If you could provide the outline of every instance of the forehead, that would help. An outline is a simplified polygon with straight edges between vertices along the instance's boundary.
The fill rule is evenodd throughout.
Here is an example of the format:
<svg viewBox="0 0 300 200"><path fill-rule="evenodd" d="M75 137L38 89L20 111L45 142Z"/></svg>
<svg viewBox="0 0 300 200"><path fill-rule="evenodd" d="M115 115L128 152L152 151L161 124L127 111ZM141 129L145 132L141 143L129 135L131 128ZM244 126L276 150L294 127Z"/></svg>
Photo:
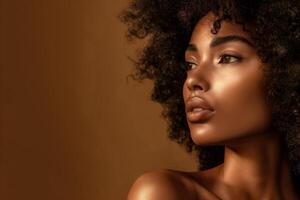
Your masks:
<svg viewBox="0 0 300 200"><path fill-rule="evenodd" d="M243 30L242 25L240 25L231 21L224 21L224 19L221 23L221 27L217 34L210 33L213 26L214 21L218 19L218 17L211 12L209 12L209 13L200 19L196 25L193 31L191 39L191 42L196 41L200 39L206 38L206 39L225 36L232 35L236 35L241 36L253 42L251 38L249 33Z"/></svg>

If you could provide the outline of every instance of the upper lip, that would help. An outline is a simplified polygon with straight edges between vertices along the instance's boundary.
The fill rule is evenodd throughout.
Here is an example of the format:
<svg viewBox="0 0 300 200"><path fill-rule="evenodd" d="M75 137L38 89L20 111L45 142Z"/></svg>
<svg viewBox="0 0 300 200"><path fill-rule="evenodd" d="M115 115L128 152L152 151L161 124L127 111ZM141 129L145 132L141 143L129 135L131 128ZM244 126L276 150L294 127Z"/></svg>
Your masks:
<svg viewBox="0 0 300 200"><path fill-rule="evenodd" d="M186 112L190 112L194 110L192 109L199 108L200 108L208 110L214 111L213 107L206 101L202 98L204 97L192 95L190 96L189 96L186 102Z"/></svg>

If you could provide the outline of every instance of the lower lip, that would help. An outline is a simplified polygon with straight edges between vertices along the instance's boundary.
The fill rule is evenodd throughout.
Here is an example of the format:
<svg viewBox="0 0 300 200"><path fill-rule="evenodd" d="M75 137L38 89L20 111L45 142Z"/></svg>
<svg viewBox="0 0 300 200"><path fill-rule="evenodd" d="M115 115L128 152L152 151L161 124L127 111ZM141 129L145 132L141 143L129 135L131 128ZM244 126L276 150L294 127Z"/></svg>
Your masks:
<svg viewBox="0 0 300 200"><path fill-rule="evenodd" d="M187 119L188 121L193 123L198 122L202 122L208 120L213 114L214 116L215 111L208 110L204 109L206 110L196 111L192 111L187 113Z"/></svg>

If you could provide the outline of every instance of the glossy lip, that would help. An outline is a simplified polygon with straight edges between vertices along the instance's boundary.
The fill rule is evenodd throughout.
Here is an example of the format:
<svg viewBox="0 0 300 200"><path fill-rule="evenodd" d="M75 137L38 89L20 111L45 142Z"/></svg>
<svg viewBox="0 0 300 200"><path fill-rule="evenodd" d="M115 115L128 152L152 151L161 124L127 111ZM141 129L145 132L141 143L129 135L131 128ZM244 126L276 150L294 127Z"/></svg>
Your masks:
<svg viewBox="0 0 300 200"><path fill-rule="evenodd" d="M205 121L211 117L215 112L215 111L202 97L198 96L191 96L187 99L186 104L186 112L187 120L190 122L201 122Z"/></svg>

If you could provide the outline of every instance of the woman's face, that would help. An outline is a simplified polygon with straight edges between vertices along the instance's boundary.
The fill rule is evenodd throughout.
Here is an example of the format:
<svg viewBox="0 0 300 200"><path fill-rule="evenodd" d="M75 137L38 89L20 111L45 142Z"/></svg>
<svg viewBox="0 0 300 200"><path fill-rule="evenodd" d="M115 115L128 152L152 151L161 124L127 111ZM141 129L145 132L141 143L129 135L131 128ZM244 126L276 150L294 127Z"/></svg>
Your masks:
<svg viewBox="0 0 300 200"><path fill-rule="evenodd" d="M198 22L194 30L188 47L185 54L185 59L190 68L187 72L187 77L183 87L183 95L185 104L187 120L193 141L199 145L222 145L231 144L241 139L265 132L270 123L269 111L265 103L262 84L263 78L263 65L257 54L254 46L249 34L242 30L241 26L231 22L222 21L221 28L217 34L211 34L212 23L217 18L210 12Z"/></svg>

